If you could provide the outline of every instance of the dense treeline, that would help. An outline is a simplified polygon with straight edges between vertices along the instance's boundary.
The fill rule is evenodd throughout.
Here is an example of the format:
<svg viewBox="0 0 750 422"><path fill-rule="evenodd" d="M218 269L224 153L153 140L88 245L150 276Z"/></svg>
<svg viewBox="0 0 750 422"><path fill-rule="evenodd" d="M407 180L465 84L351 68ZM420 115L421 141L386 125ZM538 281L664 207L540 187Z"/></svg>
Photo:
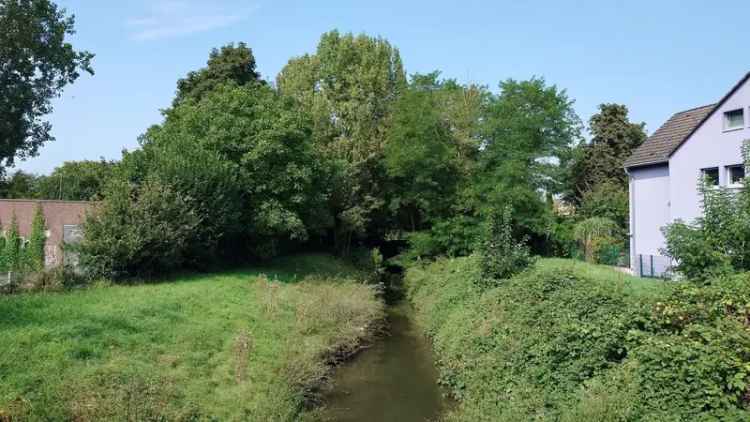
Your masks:
<svg viewBox="0 0 750 422"><path fill-rule="evenodd" d="M501 81L497 93L487 87L441 78L438 71L407 76L398 49L384 39L332 31L323 35L315 52L291 59L273 83L260 78L251 48L244 44L230 44L211 52L206 68L191 72L177 83L177 93L161 124L149 128L140 138L140 149L124 153L121 162L71 162L42 177L16 172L1 187L5 197L18 197L101 200L100 212L88 220L81 258L96 275L113 276L161 272L187 266L199 268L224 258L267 258L303 245L318 245L347 256L362 242L388 238L409 239L413 256L465 255L477 247L484 220L510 206L514 236L527 236L535 253L569 256L578 253L574 225L584 217L605 215L617 227L596 248L623 244L627 221L627 194L620 162L644 139L643 126L629 122L625 106L605 103L591 121L592 143L582 140L583 126L566 91L539 78ZM574 216L560 211L560 203L576 205L581 212Z"/></svg>

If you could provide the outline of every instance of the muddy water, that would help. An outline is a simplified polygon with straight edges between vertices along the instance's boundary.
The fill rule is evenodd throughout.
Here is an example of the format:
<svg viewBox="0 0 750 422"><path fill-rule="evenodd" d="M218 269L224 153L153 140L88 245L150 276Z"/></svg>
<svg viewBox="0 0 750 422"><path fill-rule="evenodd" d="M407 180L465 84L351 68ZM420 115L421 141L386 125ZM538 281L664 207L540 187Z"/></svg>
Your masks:
<svg viewBox="0 0 750 422"><path fill-rule="evenodd" d="M412 421L421 422L436 419L448 405L437 383L437 374L430 345L412 321L412 311L406 300L389 308L390 335L359 354L352 361L336 369L334 380L334 390L325 397L325 408L323 420L346 422Z"/></svg>

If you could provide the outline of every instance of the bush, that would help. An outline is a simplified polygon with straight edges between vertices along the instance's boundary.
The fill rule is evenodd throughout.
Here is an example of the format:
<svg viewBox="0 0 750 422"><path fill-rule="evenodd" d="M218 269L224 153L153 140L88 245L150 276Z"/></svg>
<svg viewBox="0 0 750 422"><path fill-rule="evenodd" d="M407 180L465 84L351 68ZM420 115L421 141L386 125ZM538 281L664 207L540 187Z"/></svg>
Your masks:
<svg viewBox="0 0 750 422"><path fill-rule="evenodd" d="M108 186L104 200L97 211L88 216L83 225L84 238L76 248L80 253L80 265L90 278L120 278L134 275L141 276L162 273L179 268L184 264L186 256L202 218L194 211L191 200L173 191L171 187L154 180L148 180L139 186L134 186L116 179Z"/></svg>
<svg viewBox="0 0 750 422"><path fill-rule="evenodd" d="M524 241L516 241L513 236L512 217L512 211L511 207L506 207L500 216L492 215L487 225L487 230L480 249L481 260L480 264L483 277L479 280L482 285L486 284L488 288L494 285L500 280L508 278L522 271L534 262L529 250Z"/></svg>
<svg viewBox="0 0 750 422"><path fill-rule="evenodd" d="M441 256L453 257L470 255L476 248L481 235L481 226L474 217L459 215L448 219L435 222L429 230L413 232L408 235L409 248L405 255L408 261L419 259L429 259Z"/></svg>
<svg viewBox="0 0 750 422"><path fill-rule="evenodd" d="M595 263L599 262L602 255L610 248L617 245L618 241L615 234L619 231L616 223L609 219L601 217L592 217L578 223L575 227L574 232L574 237L579 243L585 259L588 263Z"/></svg>
<svg viewBox="0 0 750 422"><path fill-rule="evenodd" d="M437 261L427 267L409 267L405 279L408 295L415 305L419 322L434 342L442 381L462 403L445 418L452 421L538 420L563 421L593 420L610 421L658 420L663 421L708 420L745 421L750 418L750 274L711 280L705 286L688 283L666 285L624 275L602 267L572 261L542 260L534 269L515 276L496 287L482 292L476 287L479 274L475 258Z"/></svg>
<svg viewBox="0 0 750 422"><path fill-rule="evenodd" d="M677 264L675 269L690 279L697 280L706 280L721 274L750 270L750 250L747 246L750 242L750 190L747 182L737 191L726 188L707 185L705 180L698 180L698 190L702 197L703 215L691 223L678 220L664 228L666 247L662 252L673 258ZM746 144L743 148L746 166L749 161L748 153L750 150Z"/></svg>

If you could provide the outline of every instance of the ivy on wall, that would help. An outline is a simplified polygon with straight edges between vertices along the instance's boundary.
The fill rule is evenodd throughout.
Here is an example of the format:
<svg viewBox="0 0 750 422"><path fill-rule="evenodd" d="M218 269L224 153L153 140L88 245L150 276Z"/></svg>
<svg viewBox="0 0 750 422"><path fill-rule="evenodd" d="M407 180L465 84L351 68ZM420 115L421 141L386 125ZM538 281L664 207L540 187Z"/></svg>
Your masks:
<svg viewBox="0 0 750 422"><path fill-rule="evenodd" d="M38 206L34 215L30 236L26 239L20 236L19 228L15 214L13 214L9 225L0 236L0 271L5 272L34 272L44 270L45 256L44 250L46 239L46 223L41 206Z"/></svg>

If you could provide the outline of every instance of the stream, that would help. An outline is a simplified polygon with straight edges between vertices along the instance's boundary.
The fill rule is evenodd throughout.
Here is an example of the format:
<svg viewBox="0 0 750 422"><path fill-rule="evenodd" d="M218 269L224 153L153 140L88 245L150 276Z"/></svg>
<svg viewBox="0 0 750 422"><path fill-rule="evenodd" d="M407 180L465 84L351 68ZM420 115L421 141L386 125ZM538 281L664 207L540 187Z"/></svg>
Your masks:
<svg viewBox="0 0 750 422"><path fill-rule="evenodd" d="M346 422L410 421L421 422L436 419L450 404L444 397L437 382L438 377L430 344L413 322L413 311L407 300L401 300L387 308L390 334L360 353L349 362L336 369L333 388L324 398L325 406L322 420Z"/></svg>

